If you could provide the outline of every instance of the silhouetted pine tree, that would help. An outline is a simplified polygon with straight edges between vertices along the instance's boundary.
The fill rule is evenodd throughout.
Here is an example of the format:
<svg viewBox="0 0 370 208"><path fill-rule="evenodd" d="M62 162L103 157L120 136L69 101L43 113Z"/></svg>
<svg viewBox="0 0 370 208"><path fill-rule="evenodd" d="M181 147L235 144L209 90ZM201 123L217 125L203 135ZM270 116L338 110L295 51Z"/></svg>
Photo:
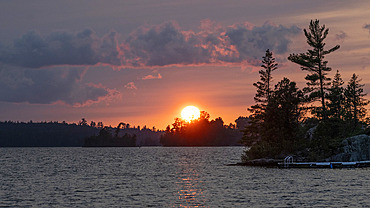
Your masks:
<svg viewBox="0 0 370 208"><path fill-rule="evenodd" d="M358 123L364 119L366 115L366 109L363 107L369 104L369 101L364 98L367 94L363 92L363 84L360 84L361 79L358 79L358 76L354 73L349 82L345 90L344 91L345 100L346 104L346 120L348 120L352 122L355 128L356 126L357 128Z"/></svg>
<svg viewBox="0 0 370 208"><path fill-rule="evenodd" d="M275 132L280 136L279 140L293 140L295 136L295 132L298 130L298 126L301 116L301 112L300 106L303 100L303 92L297 88L296 83L291 81L287 78L284 77L276 86L270 103L271 108L267 110L267 119L270 114L275 114L274 119L266 120L273 125L278 126L278 131Z"/></svg>
<svg viewBox="0 0 370 208"><path fill-rule="evenodd" d="M268 103L271 96L271 85L272 79L271 72L277 69L277 65L279 65L275 62L275 58L272 56L272 52L270 52L268 48L265 55L263 58L261 67L265 69L259 71L261 81L257 81L259 82L253 84L257 89L257 93L255 97L255 101L264 103Z"/></svg>
<svg viewBox="0 0 370 208"><path fill-rule="evenodd" d="M327 66L328 61L324 61L325 55L335 51L341 47L338 45L328 50L323 49L325 45L324 41L328 34L329 29L325 29L325 25L321 26L320 27L319 20L311 20L308 31L304 28L304 33L307 39L307 44L313 48L309 49L306 53L294 54L290 54L288 59L293 62L300 65L302 70L306 70L310 72L305 78L308 82L307 83L308 86L303 90L309 95L308 97L310 101L321 100L321 108L317 108L313 111L319 118L326 119L325 95L327 87L329 85L330 78L326 78L327 72L331 71L331 68Z"/></svg>
<svg viewBox="0 0 370 208"><path fill-rule="evenodd" d="M272 80L271 72L277 69L277 64L274 57L273 57L271 52L267 49L264 57L263 58L261 67L264 68L259 71L260 77L260 81L253 84L257 89L257 92L254 98L256 104L252 106L248 109L251 113L250 120L250 125L247 126L244 132L244 137L243 135L242 143L248 146L259 140L260 136L261 129L261 122L263 122L265 118L266 108L269 102L271 95L272 91L270 87Z"/></svg>
<svg viewBox="0 0 370 208"><path fill-rule="evenodd" d="M266 118L265 124L266 132L271 131L270 135L266 135L266 139L269 139L271 137L275 137L275 141L271 141L278 147L278 154L283 153L288 153L295 148L293 144L297 139L297 134L299 127L299 121L301 117L301 110L300 106L303 100L303 92L298 89L295 82L291 82L289 79L284 77L276 86L269 105L267 109Z"/></svg>
<svg viewBox="0 0 370 208"><path fill-rule="evenodd" d="M243 153L242 160L268 157L273 158L288 154L292 152L296 149L297 145L295 145L298 138L299 124L299 120L301 117L301 111L300 106L303 99L303 93L296 86L296 82L290 82L288 78L283 78L275 87L271 94L270 100L266 107L264 115L264 119L259 121L257 125L253 123L247 126L244 136L245 141L250 142L250 139L256 139L250 136L257 135L259 139L250 144L244 143L251 148Z"/></svg>
<svg viewBox="0 0 370 208"><path fill-rule="evenodd" d="M342 86L344 83L338 70L337 71L334 77L330 88L328 88L327 100L330 101L327 103L328 111L328 117L330 118L339 119L343 119L345 111L344 106L344 89Z"/></svg>

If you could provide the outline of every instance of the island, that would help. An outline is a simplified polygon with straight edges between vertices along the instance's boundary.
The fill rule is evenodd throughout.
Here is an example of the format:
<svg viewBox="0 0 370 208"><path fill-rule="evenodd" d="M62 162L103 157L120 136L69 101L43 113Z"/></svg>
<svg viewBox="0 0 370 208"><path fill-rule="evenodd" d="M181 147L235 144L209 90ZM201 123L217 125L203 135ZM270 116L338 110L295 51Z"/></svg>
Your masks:
<svg viewBox="0 0 370 208"><path fill-rule="evenodd" d="M365 97L364 86L356 73L351 76L346 87L338 69L332 79L328 75L332 68L328 66L325 56L340 49L339 44L327 49L324 41L328 34L329 29L320 24L319 20L311 20L308 29L303 30L310 48L307 52L289 55L288 60L299 65L301 70L308 72L305 78L308 84L303 89L299 89L296 83L285 77L273 87L273 72L278 69L278 65L270 50L267 50L262 62L259 81L253 84L258 89L254 99L256 103L248 109L250 113L249 119L250 121L243 131L242 143L246 146L239 165L274 166L281 164L292 164L293 160L297 162L313 164L308 162L325 162L329 167L344 162L355 162L360 166L365 166L370 159L370 136L369 119L366 115L365 106L370 103Z"/></svg>

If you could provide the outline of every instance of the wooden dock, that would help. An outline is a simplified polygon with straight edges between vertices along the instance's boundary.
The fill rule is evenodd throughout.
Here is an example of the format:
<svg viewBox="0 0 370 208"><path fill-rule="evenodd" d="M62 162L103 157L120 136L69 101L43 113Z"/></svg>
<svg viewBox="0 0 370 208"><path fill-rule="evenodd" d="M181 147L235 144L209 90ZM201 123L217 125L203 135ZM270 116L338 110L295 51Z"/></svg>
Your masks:
<svg viewBox="0 0 370 208"><path fill-rule="evenodd" d="M346 162L293 162L293 157L289 156L284 159L284 162L280 163L278 163L278 167L281 168L332 168L330 169L337 168L359 168L370 167L370 161L366 161Z"/></svg>

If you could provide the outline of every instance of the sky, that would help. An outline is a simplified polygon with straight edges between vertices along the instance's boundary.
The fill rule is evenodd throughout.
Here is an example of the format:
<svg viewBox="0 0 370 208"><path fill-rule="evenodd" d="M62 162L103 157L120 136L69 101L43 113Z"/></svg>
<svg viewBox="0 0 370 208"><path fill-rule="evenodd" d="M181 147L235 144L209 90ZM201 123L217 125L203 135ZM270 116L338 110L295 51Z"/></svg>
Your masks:
<svg viewBox="0 0 370 208"><path fill-rule="evenodd" d="M305 86L305 72L300 70L299 66L288 61L289 54L305 52L309 49L302 30L307 28L311 19L318 19L330 29L326 42L328 48L339 44L342 48L326 56L332 71L328 77L333 77L336 70L340 72L345 82L355 73L361 78L366 92L370 92L370 2L357 0L306 1L302 0L176 0L112 0L108 1L86 0L74 1L22 0L0 1L0 121L56 121L77 122L84 118L88 121L102 122L106 125L116 126L119 122L162 129L173 122L175 117L180 117L181 110L189 104L210 113L211 119L222 117L226 125L233 122L240 116L249 116L248 107L254 104L255 88L252 83L259 81L258 71L266 50L270 48L280 67L272 73L274 85L284 77L296 82L300 88Z"/></svg>

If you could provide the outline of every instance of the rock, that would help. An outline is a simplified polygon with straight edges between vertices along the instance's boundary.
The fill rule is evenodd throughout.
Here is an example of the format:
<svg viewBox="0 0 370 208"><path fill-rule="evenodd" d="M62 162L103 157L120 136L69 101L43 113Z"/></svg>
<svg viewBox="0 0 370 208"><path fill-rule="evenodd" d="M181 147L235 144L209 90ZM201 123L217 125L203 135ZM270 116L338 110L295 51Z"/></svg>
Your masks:
<svg viewBox="0 0 370 208"><path fill-rule="evenodd" d="M309 129L306 133L305 138L306 138L311 141L313 138L314 133L317 128L318 125L315 126Z"/></svg>
<svg viewBox="0 0 370 208"><path fill-rule="evenodd" d="M370 160L370 136L369 136L365 134L360 134L362 135L357 135L346 139L342 141L342 153L336 155L329 158L327 160L334 161L348 162L361 161Z"/></svg>

